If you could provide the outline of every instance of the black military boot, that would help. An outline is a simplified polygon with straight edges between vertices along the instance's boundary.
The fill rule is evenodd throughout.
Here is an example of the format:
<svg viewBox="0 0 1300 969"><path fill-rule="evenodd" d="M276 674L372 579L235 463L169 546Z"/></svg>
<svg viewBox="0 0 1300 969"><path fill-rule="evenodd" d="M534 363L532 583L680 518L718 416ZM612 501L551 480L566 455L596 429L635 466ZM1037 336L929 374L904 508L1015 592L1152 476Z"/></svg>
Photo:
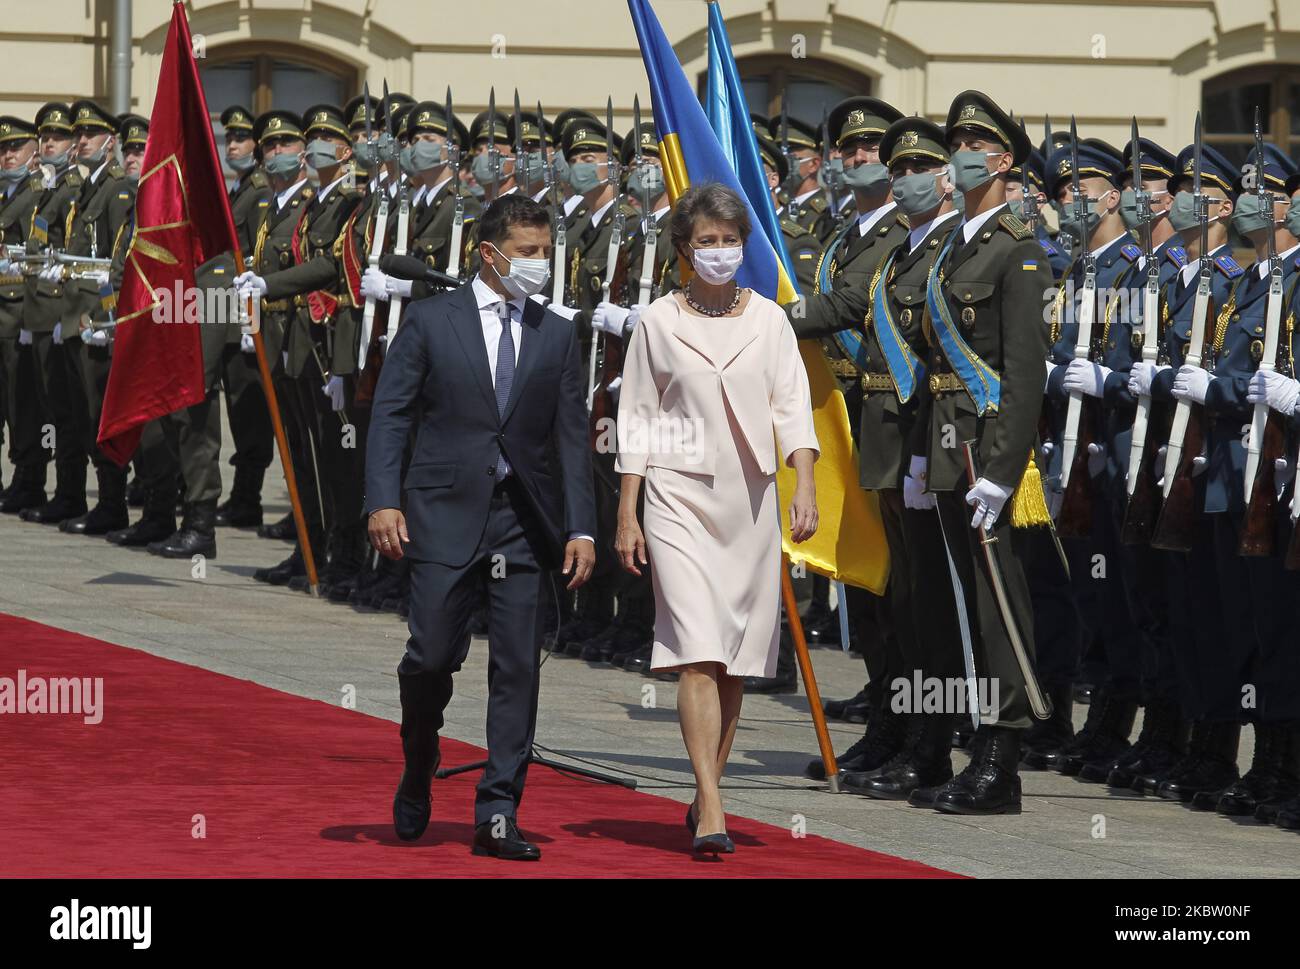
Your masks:
<svg viewBox="0 0 1300 969"><path fill-rule="evenodd" d="M85 497L86 468L84 464L79 467L56 464L56 487L54 497L41 506L28 508L20 512L20 518L24 521L43 524L59 525L64 521L86 514L87 508Z"/></svg>
<svg viewBox="0 0 1300 969"><path fill-rule="evenodd" d="M1278 799L1280 788L1286 786L1287 774L1294 775L1294 750L1292 744L1292 733L1286 725L1275 723L1263 724L1257 723L1254 728L1255 744L1251 766L1241 778L1228 786L1211 805L1218 813L1227 816L1254 816L1260 804ZM1198 792L1193 799L1193 806L1204 808L1207 792Z"/></svg>
<svg viewBox="0 0 1300 969"><path fill-rule="evenodd" d="M264 524L257 527L257 535L262 538L282 540L294 540L296 536L296 527L293 517L292 510L278 521L269 525Z"/></svg>
<svg viewBox="0 0 1300 969"><path fill-rule="evenodd" d="M1276 762L1276 779L1270 796L1258 802L1254 812L1256 819L1269 823L1275 823L1280 810L1300 796L1300 724L1289 722L1278 725L1279 735L1278 744L1282 751Z"/></svg>
<svg viewBox="0 0 1300 969"><path fill-rule="evenodd" d="M438 731L443 720L437 705L435 677L429 673L404 674L399 672L399 692L402 710L401 734L405 765L394 799L393 810L394 829L400 839L413 842L425 832L431 812L431 782L440 760Z"/></svg>
<svg viewBox="0 0 1300 969"><path fill-rule="evenodd" d="M804 624L804 631L807 644L810 648L819 647L839 647L842 643L838 607L830 610L810 624Z"/></svg>
<svg viewBox="0 0 1300 969"><path fill-rule="evenodd" d="M1138 706L1136 700L1115 698L1107 695L1100 700L1103 708L1097 731L1093 735L1088 745L1075 754L1080 760L1077 774L1081 780L1093 783L1104 783L1115 761L1130 749L1129 737L1135 722ZM1063 769L1061 773L1068 773L1068 769Z"/></svg>
<svg viewBox="0 0 1300 969"><path fill-rule="evenodd" d="M1021 812L1021 783L1018 774L1020 747L1020 731L1002 727L981 727L977 734L981 734L979 754L963 772L950 780L937 790L934 797L934 808L943 813L970 815L1016 814Z"/></svg>
<svg viewBox="0 0 1300 969"><path fill-rule="evenodd" d="M150 488L147 496L142 517L134 525L108 533L105 538L111 543L126 547L143 547L169 538L176 530L176 519L174 515L174 496L169 488Z"/></svg>
<svg viewBox="0 0 1300 969"><path fill-rule="evenodd" d="M44 464L20 467L15 470L14 477L0 504L0 513L11 514L18 514L28 509L40 507L46 503L47 497L45 491L46 468Z"/></svg>
<svg viewBox="0 0 1300 969"><path fill-rule="evenodd" d="M794 693L798 691L798 673L792 636L784 625L780 631L779 649L775 673L773 677L742 677L743 688L746 693L779 694Z"/></svg>
<svg viewBox="0 0 1300 969"><path fill-rule="evenodd" d="M1186 753L1189 725L1182 717L1176 701L1165 699L1152 699L1145 705L1142 727L1136 742L1112 763L1106 778L1107 786L1117 790L1128 789L1142 791L1138 786L1144 776L1155 776L1165 773Z"/></svg>
<svg viewBox="0 0 1300 969"><path fill-rule="evenodd" d="M951 754L952 716L939 714L916 714L914 718L914 728L910 746L877 771L863 774L855 773L845 775L841 780L846 790L876 799L893 800L907 800L917 789L939 787L953 777Z"/></svg>
<svg viewBox="0 0 1300 969"><path fill-rule="evenodd" d="M1074 739L1074 732L1072 716L1073 700L1073 689L1071 684L1061 684L1046 690L1052 705L1052 715L1046 720L1034 720L1022 741L1022 767L1031 770L1047 770L1049 757L1057 753Z"/></svg>
<svg viewBox="0 0 1300 969"><path fill-rule="evenodd" d="M263 522L263 510L261 502L261 492L265 469L241 464L236 466L233 484L229 498L216 508L215 525L219 527L248 528L261 526Z"/></svg>
<svg viewBox="0 0 1300 969"><path fill-rule="evenodd" d="M398 580L396 563L389 559L380 556L373 573L367 580L358 582L357 586L348 598L349 603L355 607L377 608L372 601L377 594L381 599L389 591L397 587Z"/></svg>
<svg viewBox="0 0 1300 969"><path fill-rule="evenodd" d="M183 517L180 527L172 536L159 542L152 543L147 547L151 553L167 558L189 558L195 555L202 555L207 558L216 558L216 548L214 519L216 504L215 499L191 503Z"/></svg>
<svg viewBox="0 0 1300 969"><path fill-rule="evenodd" d="M823 702L823 709L827 719L846 721L846 715L850 708L860 708L864 714L868 705L867 693L868 687L865 683L861 690L852 697L840 700L827 700ZM856 722L865 722L865 718Z"/></svg>
<svg viewBox="0 0 1300 969"><path fill-rule="evenodd" d="M836 759L836 766L841 773L868 773L881 768L904 749L907 739L908 720L906 716L892 711L886 699L886 707L873 707L869 715L867 728L863 736ZM826 779L824 762L819 758L810 761L805 769L804 775L813 780L822 781Z"/></svg>
<svg viewBox="0 0 1300 969"><path fill-rule="evenodd" d="M1044 759L1046 769L1065 773L1072 763L1077 763L1081 766L1082 760L1076 760L1079 751L1086 749L1098 727L1105 704L1099 701L1090 703L1084 725L1074 736L1072 740L1064 744L1054 752L1047 754ZM1071 690L1074 694L1074 702L1077 702L1077 690Z"/></svg>
<svg viewBox="0 0 1300 969"><path fill-rule="evenodd" d="M98 498L96 505L84 515L60 523L59 527L64 533L98 536L126 527L129 522L128 507L126 501L126 471L115 466L97 466Z"/></svg>
<svg viewBox="0 0 1300 969"><path fill-rule="evenodd" d="M148 500L150 490L137 471L130 480L127 490L127 502L129 508L141 508L145 506Z"/></svg>
<svg viewBox="0 0 1300 969"><path fill-rule="evenodd" d="M274 567L257 569L252 576L255 580L278 586L286 586L294 576L305 575L305 565L300 551L296 546L289 557Z"/></svg>
<svg viewBox="0 0 1300 969"><path fill-rule="evenodd" d="M1211 722L1205 724L1199 738L1199 749L1194 751L1195 759L1184 772L1173 773L1158 785L1156 792L1163 799L1190 802L1198 792L1207 791L1221 792L1238 779L1237 758L1241 724L1232 722Z"/></svg>

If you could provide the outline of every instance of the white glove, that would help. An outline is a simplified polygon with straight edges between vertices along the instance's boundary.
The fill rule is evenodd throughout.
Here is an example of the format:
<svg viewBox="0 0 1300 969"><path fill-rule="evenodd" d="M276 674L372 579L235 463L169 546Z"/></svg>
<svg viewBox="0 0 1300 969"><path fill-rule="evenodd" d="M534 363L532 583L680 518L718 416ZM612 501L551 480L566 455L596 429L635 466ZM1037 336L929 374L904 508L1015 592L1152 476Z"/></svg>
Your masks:
<svg viewBox="0 0 1300 969"><path fill-rule="evenodd" d="M1104 366L1081 359L1075 359L1068 364L1063 381L1063 388L1068 392L1081 392L1086 395L1099 398L1102 396L1105 382L1112 371Z"/></svg>
<svg viewBox="0 0 1300 969"><path fill-rule="evenodd" d="M1157 451L1153 467L1157 481L1157 487L1163 487L1167 452L1167 446L1161 446ZM1203 453L1194 457L1192 461L1192 473L1193 477L1203 473L1208 460L1207 456Z"/></svg>
<svg viewBox="0 0 1300 969"><path fill-rule="evenodd" d="M389 295L386 283L387 276L376 267L368 267L363 274L360 286L360 294L365 298L385 302L389 300Z"/></svg>
<svg viewBox="0 0 1300 969"><path fill-rule="evenodd" d="M255 343L253 335L248 333L242 333L240 341L240 349L242 353L255 353Z"/></svg>
<svg viewBox="0 0 1300 969"><path fill-rule="evenodd" d="M580 312L579 308L572 308L552 302L547 305L547 309L570 322L574 321Z"/></svg>
<svg viewBox="0 0 1300 969"><path fill-rule="evenodd" d="M983 527L986 532L991 532L1002 509L1014 491L1013 487L1000 485L981 476L966 494L966 503L973 506L975 510L971 522L972 528Z"/></svg>
<svg viewBox="0 0 1300 969"><path fill-rule="evenodd" d="M49 282L58 283L62 281L63 275L63 266L58 264L41 269L38 274L39 279Z"/></svg>
<svg viewBox="0 0 1300 969"><path fill-rule="evenodd" d="M107 284L109 280L109 272L105 270L99 270L87 275L86 279L95 284L98 288Z"/></svg>
<svg viewBox="0 0 1300 969"><path fill-rule="evenodd" d="M28 346L32 345L33 339L33 335L32 331L25 329L19 329L18 344L22 346Z"/></svg>
<svg viewBox="0 0 1300 969"><path fill-rule="evenodd" d="M1300 382L1274 370L1258 370L1253 375L1248 386L1247 399L1251 404L1267 403L1269 407L1288 417L1294 413L1300 400Z"/></svg>
<svg viewBox="0 0 1300 969"><path fill-rule="evenodd" d="M1088 450L1087 467L1090 477L1096 477L1104 470L1106 462L1105 451L1105 445L1094 442L1088 445Z"/></svg>
<svg viewBox="0 0 1300 969"><path fill-rule="evenodd" d="M385 283L390 298L395 297L399 299L405 299L410 297L413 289L413 281L392 276L386 276Z"/></svg>
<svg viewBox="0 0 1300 969"><path fill-rule="evenodd" d="M342 377L334 374L323 386L322 393L330 399L332 410L336 412L342 411L345 405L344 396L344 387Z"/></svg>
<svg viewBox="0 0 1300 969"><path fill-rule="evenodd" d="M13 268L13 264L8 258L0 258L0 275L8 275Z"/></svg>
<svg viewBox="0 0 1300 969"><path fill-rule="evenodd" d="M630 312L629 310L608 302L601 302L594 311L592 318L592 327L599 330L620 338L623 332L625 323Z"/></svg>
<svg viewBox="0 0 1300 969"><path fill-rule="evenodd" d="M612 379L607 386L607 391L609 392L614 403L617 404L619 397L622 379L622 374Z"/></svg>
<svg viewBox="0 0 1300 969"><path fill-rule="evenodd" d="M629 314L624 325L624 334L634 330L647 306L646 304L634 304L629 310Z"/></svg>
<svg viewBox="0 0 1300 969"><path fill-rule="evenodd" d="M903 500L906 508L917 510L933 510L936 504L935 494L924 491L924 483L908 474L903 481Z"/></svg>
<svg viewBox="0 0 1300 969"><path fill-rule="evenodd" d="M251 271L246 271L238 276L234 282L240 299L261 298L267 291L267 284L264 278Z"/></svg>
<svg viewBox="0 0 1300 969"><path fill-rule="evenodd" d="M52 333L52 342L56 345L61 345L63 341L62 336L61 322L55 324Z"/></svg>
<svg viewBox="0 0 1300 969"><path fill-rule="evenodd" d="M1200 404L1204 404L1210 382L1214 379L1209 372L1202 368L1184 364L1179 370L1175 378L1172 390L1173 395L1180 400L1190 400Z"/></svg>
<svg viewBox="0 0 1300 969"><path fill-rule="evenodd" d="M1130 371L1128 386L1129 393L1136 397L1151 396L1151 387L1155 376L1164 370L1171 369L1166 365L1158 365L1148 362L1140 361L1134 363Z"/></svg>
<svg viewBox="0 0 1300 969"><path fill-rule="evenodd" d="M89 346L103 347L108 345L110 336L109 331L100 329L91 328L80 332L80 335L83 343Z"/></svg>

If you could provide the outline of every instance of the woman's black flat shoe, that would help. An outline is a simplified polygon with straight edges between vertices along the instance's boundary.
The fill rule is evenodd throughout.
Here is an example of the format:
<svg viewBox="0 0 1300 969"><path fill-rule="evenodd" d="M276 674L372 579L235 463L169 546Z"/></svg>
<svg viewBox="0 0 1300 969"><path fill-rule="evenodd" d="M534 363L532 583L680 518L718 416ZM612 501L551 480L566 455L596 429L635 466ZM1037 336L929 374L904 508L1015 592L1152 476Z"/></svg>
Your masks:
<svg viewBox="0 0 1300 969"><path fill-rule="evenodd" d="M690 805L687 810L685 820L686 827L688 828L692 835L694 835L697 829L698 823L693 814L694 809L694 805Z"/></svg>
<svg viewBox="0 0 1300 969"><path fill-rule="evenodd" d="M713 855L734 853L734 844L728 835L724 833L717 833L695 838L693 844L693 851L697 854L706 854Z"/></svg>

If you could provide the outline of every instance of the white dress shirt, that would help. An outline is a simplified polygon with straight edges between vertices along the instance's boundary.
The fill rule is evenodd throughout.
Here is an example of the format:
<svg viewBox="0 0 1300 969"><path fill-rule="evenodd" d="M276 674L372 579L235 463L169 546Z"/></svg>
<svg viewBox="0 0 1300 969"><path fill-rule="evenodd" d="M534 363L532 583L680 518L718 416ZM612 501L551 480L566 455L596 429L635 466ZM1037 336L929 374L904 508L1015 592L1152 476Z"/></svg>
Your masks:
<svg viewBox="0 0 1300 969"><path fill-rule="evenodd" d="M891 212L897 207L897 203L891 200L880 207L858 216L857 223L860 237L865 236L886 215Z"/></svg>
<svg viewBox="0 0 1300 969"><path fill-rule="evenodd" d="M299 188L308 181L305 176L277 195L276 199L277 211L283 208L284 206Z"/></svg>
<svg viewBox="0 0 1300 969"><path fill-rule="evenodd" d="M1278 254L1278 261L1280 265L1284 265L1287 260L1300 249L1300 243ZM1265 258L1259 261L1256 267L1256 271L1261 281L1269 274L1269 260Z"/></svg>
<svg viewBox="0 0 1300 969"><path fill-rule="evenodd" d="M959 214L955 208L911 229L909 233L909 252L914 251L938 224L942 223Z"/></svg>

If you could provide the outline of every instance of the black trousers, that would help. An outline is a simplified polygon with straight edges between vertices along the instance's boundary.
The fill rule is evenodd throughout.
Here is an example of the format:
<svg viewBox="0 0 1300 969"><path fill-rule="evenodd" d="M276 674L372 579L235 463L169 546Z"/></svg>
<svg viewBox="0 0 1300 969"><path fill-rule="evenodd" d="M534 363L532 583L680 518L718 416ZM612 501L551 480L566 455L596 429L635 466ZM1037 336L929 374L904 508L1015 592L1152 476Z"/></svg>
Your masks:
<svg viewBox="0 0 1300 969"><path fill-rule="evenodd" d="M41 447L42 426L51 421L42 407L36 357L31 346L20 345L16 336L12 338L0 338L0 364L3 368L5 418L9 433L9 459L14 466L29 469L29 473L39 474L43 482L50 454Z"/></svg>
<svg viewBox="0 0 1300 969"><path fill-rule="evenodd" d="M265 470L274 460L274 439L272 425L255 355L242 352L238 343L229 343L224 346L220 363L220 380L225 392L226 416L234 443L234 451L229 462L236 467L243 465Z"/></svg>
<svg viewBox="0 0 1300 969"><path fill-rule="evenodd" d="M398 667L399 674L429 673L435 678L435 724L441 730L444 710L452 695L453 676L461 667L470 647L469 620L475 605L485 591L489 613L489 649L487 723L488 762L478 786L475 807L475 824L492 821L497 815L514 818L522 796L536 723L541 644L545 614L551 608L548 576L538 563L545 560L543 529L519 483L510 477L494 489L486 526L477 548L466 566L452 567L430 562L411 561L409 635L405 654ZM410 501L420 500L417 490L411 490Z"/></svg>

